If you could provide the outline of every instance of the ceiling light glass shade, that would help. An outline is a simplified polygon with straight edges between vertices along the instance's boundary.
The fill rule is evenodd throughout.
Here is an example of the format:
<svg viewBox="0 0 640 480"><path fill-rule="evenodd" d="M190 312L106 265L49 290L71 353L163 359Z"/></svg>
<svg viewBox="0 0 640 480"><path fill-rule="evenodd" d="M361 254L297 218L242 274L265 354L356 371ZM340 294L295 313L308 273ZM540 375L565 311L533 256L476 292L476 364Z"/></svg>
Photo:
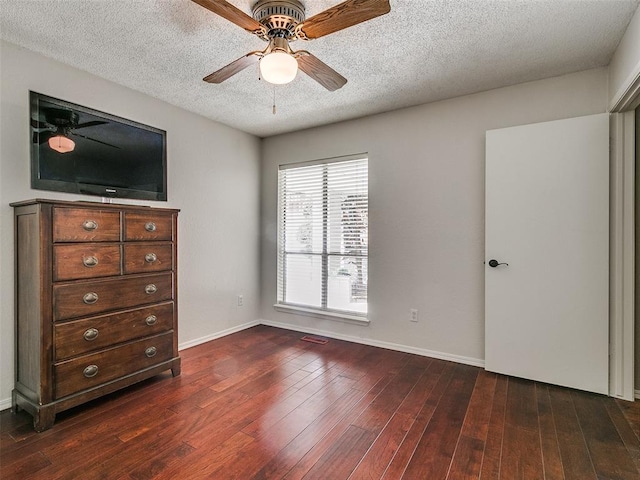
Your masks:
<svg viewBox="0 0 640 480"><path fill-rule="evenodd" d="M275 84L285 84L291 82L297 74L298 66L297 60L292 56L284 52L277 51L267 55L260 60L260 70L262 78L268 82Z"/></svg>
<svg viewBox="0 0 640 480"><path fill-rule="evenodd" d="M60 153L66 153L74 150L75 146L75 142L67 137L61 135L57 135L50 138L48 141L49 146L54 150Z"/></svg>

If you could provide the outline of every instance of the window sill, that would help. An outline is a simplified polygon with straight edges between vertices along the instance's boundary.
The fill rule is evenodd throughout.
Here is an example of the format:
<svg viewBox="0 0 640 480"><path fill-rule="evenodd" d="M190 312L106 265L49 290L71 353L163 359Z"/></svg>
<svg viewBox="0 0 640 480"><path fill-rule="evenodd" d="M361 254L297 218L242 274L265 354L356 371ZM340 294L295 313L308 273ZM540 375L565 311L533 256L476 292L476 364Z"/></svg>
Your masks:
<svg viewBox="0 0 640 480"><path fill-rule="evenodd" d="M285 313L293 313L302 315L315 317L332 320L342 321L355 324L364 325L369 325L369 320L363 316L353 315L346 313L333 312L329 311L318 310L310 308L281 304L274 304L273 307L278 311Z"/></svg>

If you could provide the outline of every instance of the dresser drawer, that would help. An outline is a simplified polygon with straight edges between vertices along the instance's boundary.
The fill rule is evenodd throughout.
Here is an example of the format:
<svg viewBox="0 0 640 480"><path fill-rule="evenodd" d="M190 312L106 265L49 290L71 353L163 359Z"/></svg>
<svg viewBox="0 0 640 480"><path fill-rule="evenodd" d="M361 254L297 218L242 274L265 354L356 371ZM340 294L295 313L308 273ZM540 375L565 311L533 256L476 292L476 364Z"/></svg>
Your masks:
<svg viewBox="0 0 640 480"><path fill-rule="evenodd" d="M55 364L54 368L55 382L55 397L58 399L130 374L170 359L173 357L173 331L140 340L103 351Z"/></svg>
<svg viewBox="0 0 640 480"><path fill-rule="evenodd" d="M58 208L53 208L53 242L90 242L109 241L116 242L120 240L120 212L96 209L74 208Z"/></svg>
<svg viewBox="0 0 640 480"><path fill-rule="evenodd" d="M88 243L80 243L78 244L58 244L53 246L53 280L58 281L119 275L121 274L121 260L120 245L111 245Z"/></svg>
<svg viewBox="0 0 640 480"><path fill-rule="evenodd" d="M136 339L169 331L173 329L173 321L174 303L170 302L108 315L103 315L86 319L54 324L54 339L55 357L57 361Z"/></svg>
<svg viewBox="0 0 640 480"><path fill-rule="evenodd" d="M124 274L164 271L173 269L173 244L164 242L166 243L132 243L124 245Z"/></svg>
<svg viewBox="0 0 640 480"><path fill-rule="evenodd" d="M168 273L101 280L93 281L79 281L72 283L54 285L53 290L54 309L53 316L54 320L61 320L87 316L99 313L160 302L173 299L173 273Z"/></svg>
<svg viewBox="0 0 640 480"><path fill-rule="evenodd" d="M173 216L166 214L160 214L153 212L145 213L129 212L125 212L124 225L124 238L126 241L149 240L165 240L169 241L173 240Z"/></svg>

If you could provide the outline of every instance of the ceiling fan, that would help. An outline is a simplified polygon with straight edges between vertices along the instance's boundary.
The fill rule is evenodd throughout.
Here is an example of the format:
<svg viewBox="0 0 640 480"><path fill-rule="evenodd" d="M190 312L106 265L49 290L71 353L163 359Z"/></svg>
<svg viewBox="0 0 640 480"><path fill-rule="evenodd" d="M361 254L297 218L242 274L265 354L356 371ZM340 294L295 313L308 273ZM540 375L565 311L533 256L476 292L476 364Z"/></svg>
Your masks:
<svg viewBox="0 0 640 480"><path fill-rule="evenodd" d="M252 8L252 18L226 0L191 0L212 12L230 21L267 42L268 46L264 50L251 52L236 60L207 76L203 80L210 83L220 83L260 60L260 70L262 78L271 83L280 84L288 83L295 78L298 68L327 89L333 91L342 87L347 81L344 77L306 50L293 51L289 44L297 40L313 40L388 13L390 9L389 0L347 0L307 19L303 4L297 0L259 0Z"/></svg>
<svg viewBox="0 0 640 480"><path fill-rule="evenodd" d="M46 107L41 110L44 112L44 122L40 119L32 119L31 124L33 131L33 144L37 143L41 144L48 142L49 146L60 153L66 153L72 151L75 147L75 143L70 137L71 135L76 136L115 148L120 148L110 144L81 134L76 132L77 129L92 127L108 123L104 121L91 121L83 123L79 123L79 114L73 111L64 109Z"/></svg>

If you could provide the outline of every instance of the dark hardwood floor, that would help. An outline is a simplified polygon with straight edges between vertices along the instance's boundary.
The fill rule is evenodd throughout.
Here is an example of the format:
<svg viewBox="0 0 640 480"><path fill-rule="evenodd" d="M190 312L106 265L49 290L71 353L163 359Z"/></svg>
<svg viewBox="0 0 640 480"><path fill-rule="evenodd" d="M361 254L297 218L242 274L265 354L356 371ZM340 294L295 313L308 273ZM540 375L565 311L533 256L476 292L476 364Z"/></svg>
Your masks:
<svg viewBox="0 0 640 480"><path fill-rule="evenodd" d="M302 334L261 325L181 352L183 374L175 379L168 373L59 415L53 428L37 435L32 429L29 414L1 412L0 475L3 479L281 479L409 479L414 480L463 479L640 479L640 404L488 373L479 368L336 340L320 345L301 341Z"/></svg>

